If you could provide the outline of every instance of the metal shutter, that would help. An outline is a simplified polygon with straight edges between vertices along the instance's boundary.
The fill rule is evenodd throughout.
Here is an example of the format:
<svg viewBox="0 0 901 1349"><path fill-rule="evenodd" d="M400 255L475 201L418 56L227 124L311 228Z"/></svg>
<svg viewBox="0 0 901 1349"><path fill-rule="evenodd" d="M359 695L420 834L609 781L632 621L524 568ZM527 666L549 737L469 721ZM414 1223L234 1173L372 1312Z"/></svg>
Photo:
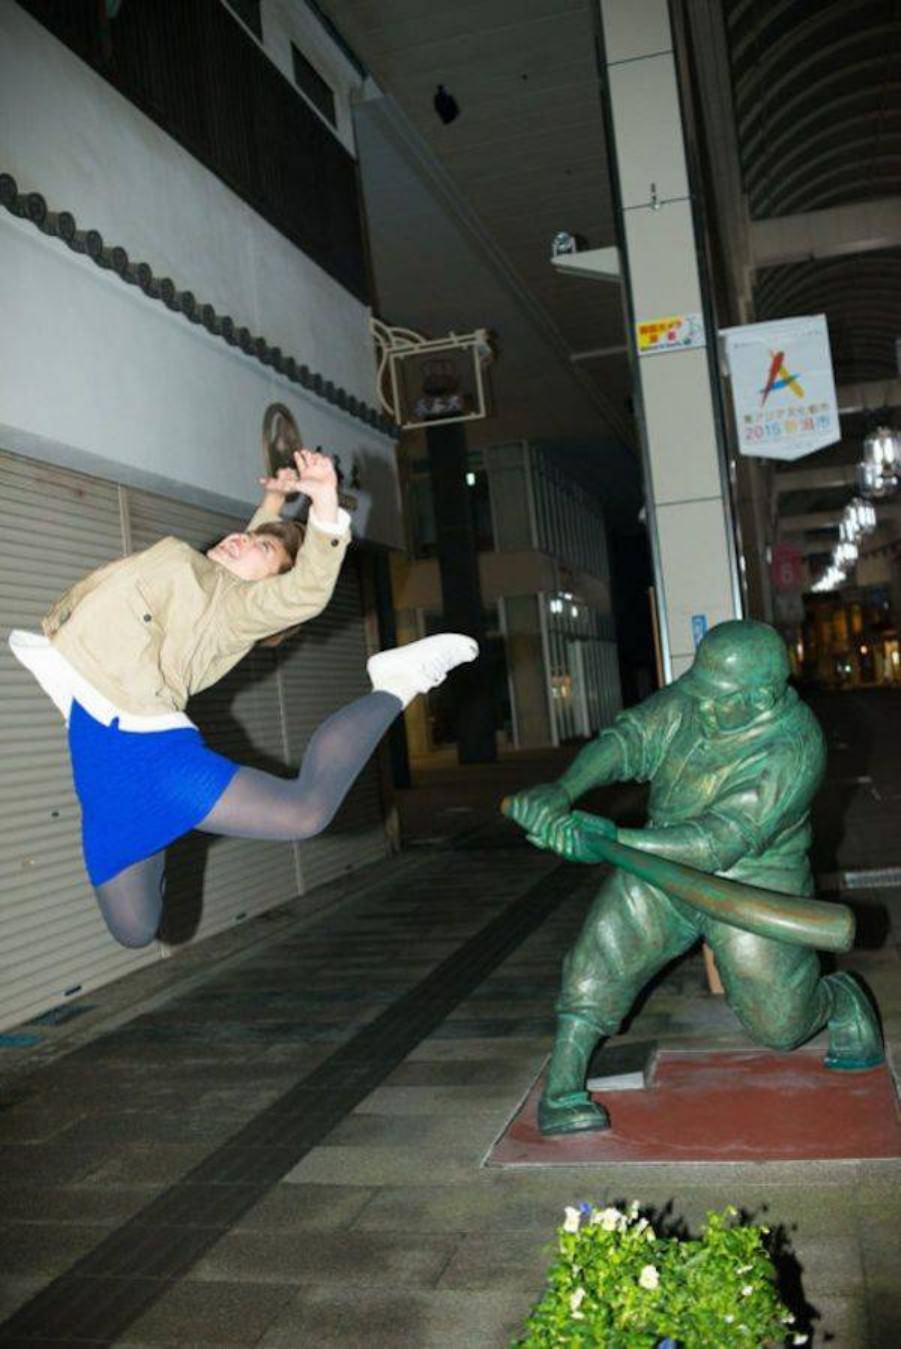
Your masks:
<svg viewBox="0 0 901 1349"><path fill-rule="evenodd" d="M369 691L370 686L365 667L367 656L359 579L352 553L345 563L332 600L322 615L304 626L282 651L280 662L283 687L288 750L292 763L298 764L313 731L332 712ZM323 835L299 845L303 891L383 857L389 849L382 814L377 766L373 757L356 782L333 823Z"/></svg>
<svg viewBox="0 0 901 1349"><path fill-rule="evenodd" d="M158 958L156 947L133 952L115 944L105 928L83 869L80 845L80 815L71 780L64 723L33 679L13 658L5 641L12 626L39 630L41 617L62 592L91 569L122 555L123 543L117 486L0 451L0 729L3 753L0 762L0 1027L11 1026L64 1001L67 996L94 988Z"/></svg>
<svg viewBox="0 0 901 1349"><path fill-rule="evenodd" d="M296 896L300 887L295 848L290 844L219 838L194 833L173 845L167 853L167 900L165 936L168 944L176 946L208 936ZM286 760L279 687L274 651L254 650L223 680L191 701L188 712L211 747L240 763L283 773ZM142 550L166 535L174 535L201 549L223 535L244 528L247 522L140 491L128 491L128 508L132 550Z"/></svg>

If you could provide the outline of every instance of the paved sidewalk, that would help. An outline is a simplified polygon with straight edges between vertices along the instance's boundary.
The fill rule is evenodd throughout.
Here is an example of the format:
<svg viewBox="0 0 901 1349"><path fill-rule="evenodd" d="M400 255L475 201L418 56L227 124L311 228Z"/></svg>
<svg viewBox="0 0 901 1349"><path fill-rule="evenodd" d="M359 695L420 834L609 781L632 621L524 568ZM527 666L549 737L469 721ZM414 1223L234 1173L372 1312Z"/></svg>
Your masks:
<svg viewBox="0 0 901 1349"><path fill-rule="evenodd" d="M563 751L474 769L418 767L419 787L399 801L409 847L399 856L328 890L311 916L300 901L86 998L91 1011L45 1032L40 1047L3 1056L0 1104L0 1269L0 1343L292 1349L500 1349L516 1334L541 1287L548 1246L566 1203L637 1198L697 1225L707 1209L732 1202L786 1225L796 1263L796 1285L813 1314L816 1342L840 1349L878 1349L901 1341L899 1161L744 1165L713 1163L596 1166L524 1171L484 1169L482 1160L539 1071L550 1045L559 963L592 896L593 874L532 850L494 813L497 799L519 783L555 777L568 754ZM901 794L901 700L858 704L849 695L818 706L836 744L823 811L844 821L842 838L824 837L822 866L841 884L845 870L901 862L892 793ZM627 1034L674 1044L747 1044L722 1001L708 995L699 956L679 965L647 998ZM901 889L852 892L865 906L865 945L844 962L863 973L878 997L892 1047L901 1045L897 937ZM622 819L641 806L632 789L596 802ZM894 729L864 745L860 725Z"/></svg>

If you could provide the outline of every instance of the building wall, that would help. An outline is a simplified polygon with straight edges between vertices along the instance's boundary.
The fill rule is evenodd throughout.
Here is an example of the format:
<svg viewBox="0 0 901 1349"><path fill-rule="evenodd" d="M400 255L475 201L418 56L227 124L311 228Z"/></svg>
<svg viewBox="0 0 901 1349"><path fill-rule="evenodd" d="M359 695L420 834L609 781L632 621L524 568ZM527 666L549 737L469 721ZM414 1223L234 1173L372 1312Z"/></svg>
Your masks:
<svg viewBox="0 0 901 1349"><path fill-rule="evenodd" d="M520 441L486 448L470 457L472 487L487 476L491 530L485 527L485 506L472 505L477 537L484 537L478 555L481 595L485 608L496 607L503 636L512 706L514 740L519 747L536 747L588 734L611 721L621 702L605 524L599 504L557 467L552 454ZM408 502L409 556L392 558L392 579L396 606L405 616L405 640L416 640L416 615L440 613L442 605L438 559L420 555L434 544L434 529L423 447L416 441L407 448L405 498ZM426 754L431 746L425 709L417 707L407 710L407 730L412 754Z"/></svg>
<svg viewBox="0 0 901 1349"><path fill-rule="evenodd" d="M0 215L0 278L7 315L16 315L0 331L0 431L4 445L21 453L221 509L242 510L255 497L261 462L260 421L267 403L280 400L293 410L307 443L338 452L344 464L358 460L362 485L356 532L382 544L400 544L400 508L392 443L389 438L232 347L22 221L3 211ZM370 405L376 402L368 308L265 222L234 193L15 4L0 6L0 170L13 174L22 192L40 192L52 211L71 211L81 228L91 228L207 303ZM264 7L271 22L286 5Z"/></svg>
<svg viewBox="0 0 901 1349"><path fill-rule="evenodd" d="M334 44L304 0L263 0L261 8L262 45L275 64L290 82L294 79L292 43L297 46L335 93L337 136L352 154L355 149L352 112L353 97L362 89L364 78L348 59Z"/></svg>

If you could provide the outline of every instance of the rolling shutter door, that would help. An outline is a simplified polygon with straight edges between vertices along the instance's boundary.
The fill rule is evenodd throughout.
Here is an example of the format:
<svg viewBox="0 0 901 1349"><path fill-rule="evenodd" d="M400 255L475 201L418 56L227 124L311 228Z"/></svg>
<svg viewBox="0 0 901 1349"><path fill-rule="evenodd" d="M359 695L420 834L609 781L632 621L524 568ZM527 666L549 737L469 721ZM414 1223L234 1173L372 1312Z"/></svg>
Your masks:
<svg viewBox="0 0 901 1349"><path fill-rule="evenodd" d="M172 845L167 854L167 916L163 936L174 946L201 939L295 896L299 889L295 847L291 844L220 838L194 833ZM211 748L240 763L276 772L284 772L285 756L280 697L274 650L254 650L218 684L190 701L188 712ZM128 499L132 550L144 549L167 535L175 535L201 550L226 533L245 528L246 522L151 494L129 490Z"/></svg>
<svg viewBox="0 0 901 1349"><path fill-rule="evenodd" d="M357 563L350 553L329 606L283 647L280 661L289 757L297 765L314 730L329 714L371 690L365 667L367 655ZM334 821L324 834L299 845L303 891L385 856L388 846L382 815L377 765L372 758L353 787Z"/></svg>
<svg viewBox="0 0 901 1349"><path fill-rule="evenodd" d="M89 990L159 958L156 946L135 952L116 945L105 928L83 868L80 844L80 813L72 785L63 720L31 676L12 656L5 641L12 626L39 630L41 617L61 593L86 573L124 553L117 486L0 451L0 736L0 1027L9 1027L65 1001L66 996Z"/></svg>

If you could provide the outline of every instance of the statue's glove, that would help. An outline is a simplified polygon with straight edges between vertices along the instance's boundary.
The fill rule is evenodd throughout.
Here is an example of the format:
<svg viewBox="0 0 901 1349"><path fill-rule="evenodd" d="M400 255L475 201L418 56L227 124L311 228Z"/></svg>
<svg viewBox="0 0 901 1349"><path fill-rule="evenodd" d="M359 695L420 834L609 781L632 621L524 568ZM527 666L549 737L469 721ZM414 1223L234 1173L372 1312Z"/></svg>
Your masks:
<svg viewBox="0 0 901 1349"><path fill-rule="evenodd" d="M566 791L556 783L540 785L520 792L508 798L504 804L505 814L516 822L530 835L540 836L556 821L568 815L571 807L571 800Z"/></svg>
<svg viewBox="0 0 901 1349"><path fill-rule="evenodd" d="M568 861L592 864L605 860L605 854L596 847L596 840L617 840L617 827L612 820L588 812L574 811L567 816L554 822L548 829L529 835L529 840L537 846L552 850Z"/></svg>

